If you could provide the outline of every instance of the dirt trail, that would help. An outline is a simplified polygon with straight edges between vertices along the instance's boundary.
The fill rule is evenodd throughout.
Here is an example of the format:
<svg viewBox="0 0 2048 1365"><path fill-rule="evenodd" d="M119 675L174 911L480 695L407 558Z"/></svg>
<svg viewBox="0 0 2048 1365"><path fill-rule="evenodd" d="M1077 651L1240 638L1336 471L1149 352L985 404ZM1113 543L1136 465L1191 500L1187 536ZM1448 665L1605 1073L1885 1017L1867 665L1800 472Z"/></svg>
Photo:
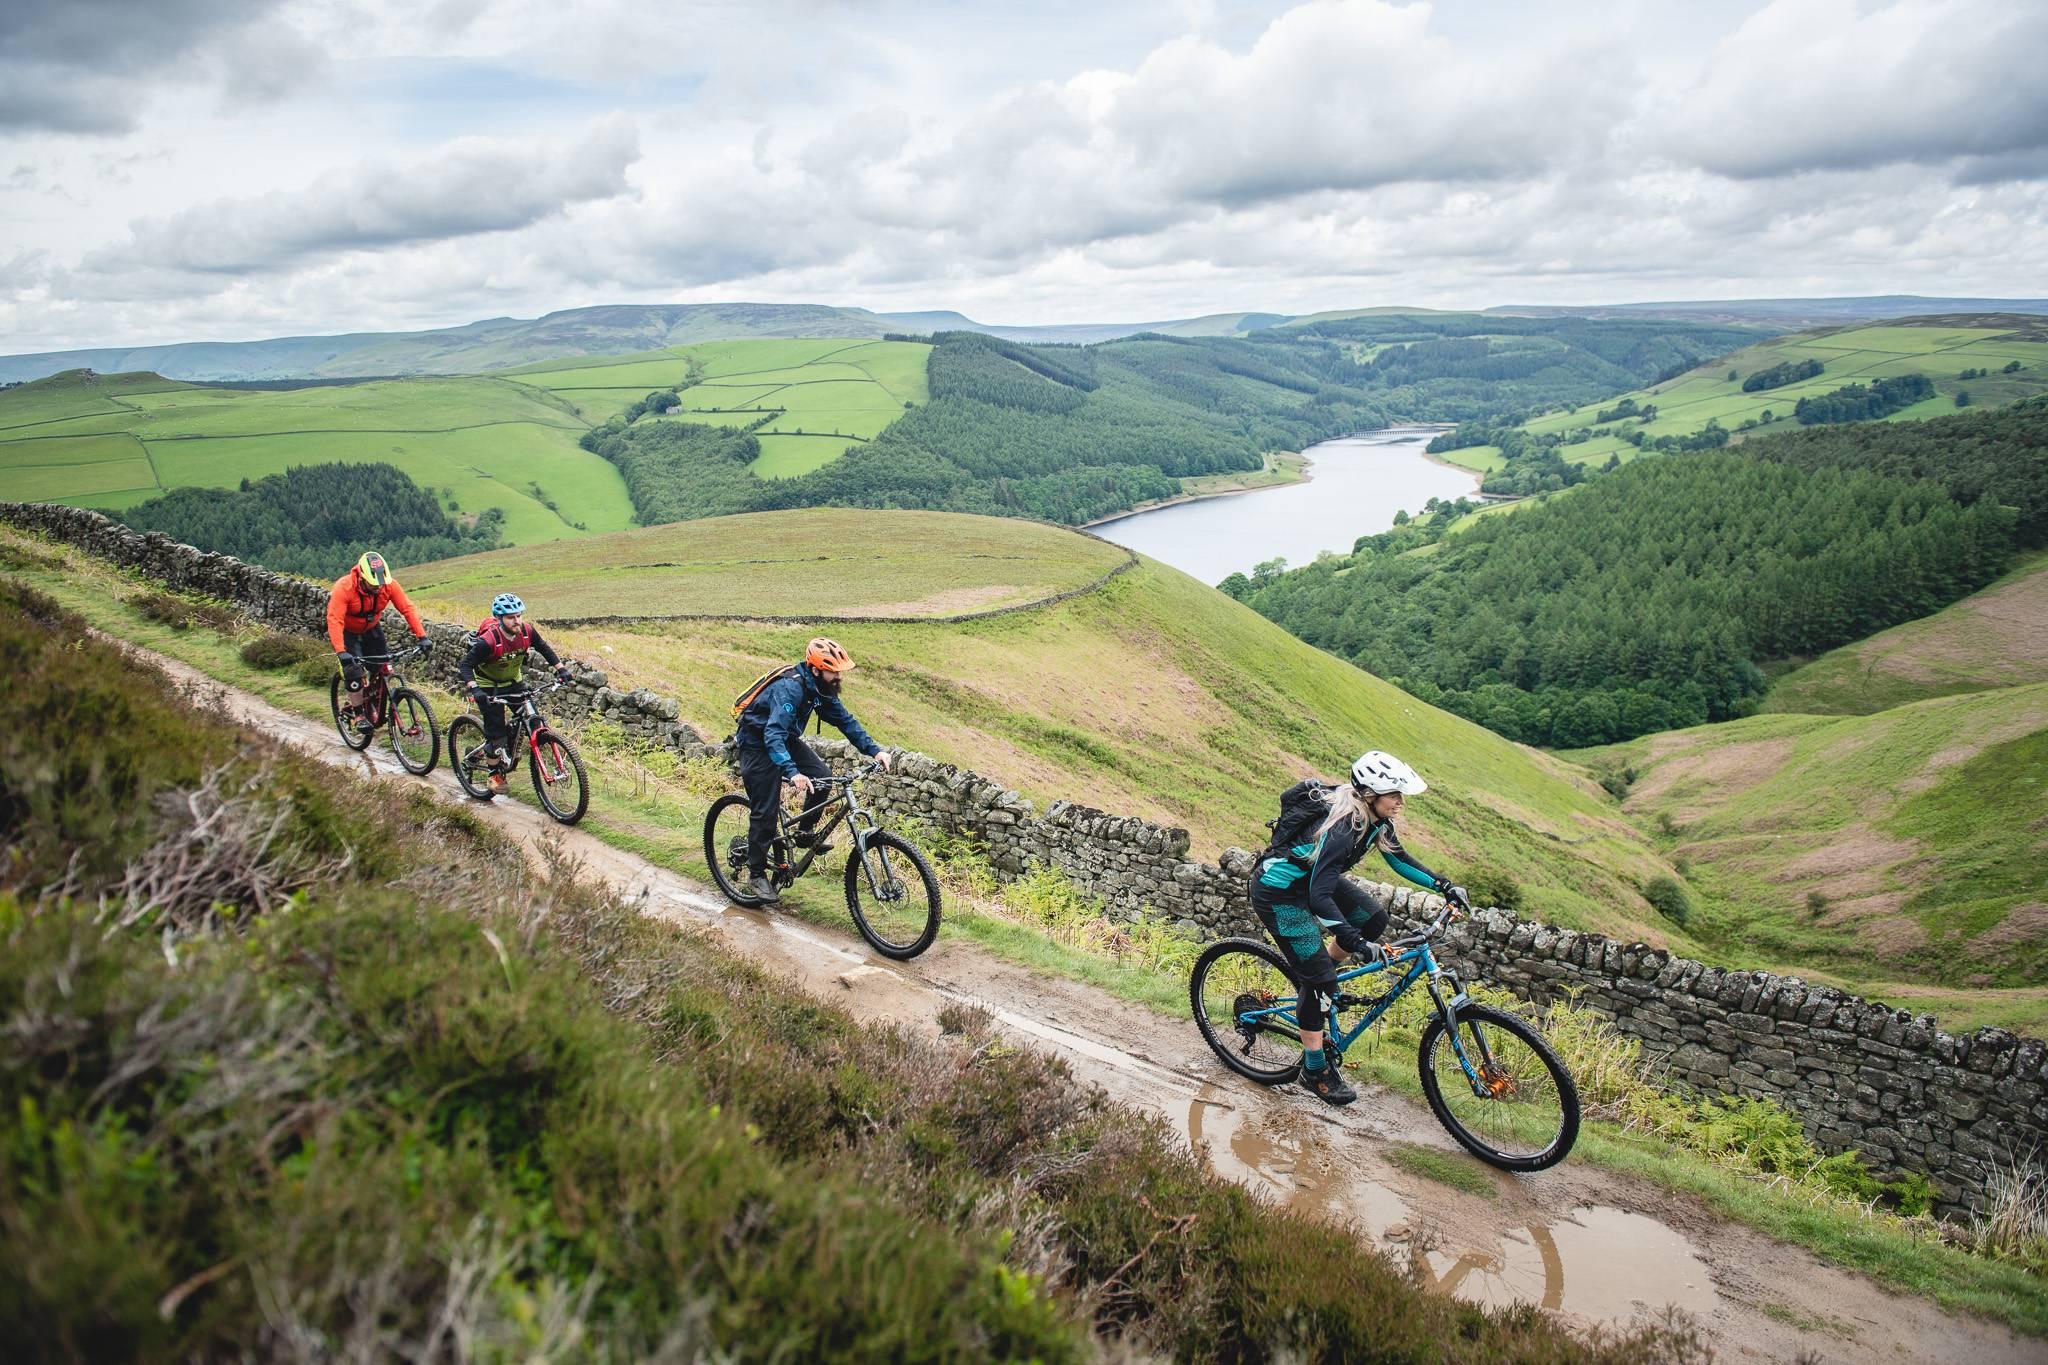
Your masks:
<svg viewBox="0 0 2048 1365"><path fill-rule="evenodd" d="M467 805L530 849L557 835L586 868L653 915L711 928L736 947L854 1013L936 1035L938 1008L954 1000L982 1005L1015 1038L1053 1051L1124 1104L1163 1117L1222 1174L1283 1205L1349 1225L1398 1261L1415 1266L1439 1289L1488 1305L1528 1300L1575 1322L1623 1324L1673 1305L1690 1313L1726 1360L1896 1361L1965 1360L1981 1365L2048 1361L2048 1349L1987 1321L1950 1313L1834 1267L1649 1183L1575 1162L1529 1178L1489 1171L1496 1197L1483 1199L1410 1174L1376 1155L1393 1141L1458 1151L1425 1107L1375 1085L1350 1109L1332 1110L1290 1087L1267 1092L1235 1077L1214 1060L1193 1028L1062 978L1036 974L945 934L923 958L903 965L877 957L856 936L726 904L712 889L548 820L526 796L480 805L462 795L444 763L425 780L444 798ZM360 756L342 749L330 725L294 716L173 660L138 649L178 680L222 697L229 714L338 766L381 776L404 776L381 739Z"/></svg>

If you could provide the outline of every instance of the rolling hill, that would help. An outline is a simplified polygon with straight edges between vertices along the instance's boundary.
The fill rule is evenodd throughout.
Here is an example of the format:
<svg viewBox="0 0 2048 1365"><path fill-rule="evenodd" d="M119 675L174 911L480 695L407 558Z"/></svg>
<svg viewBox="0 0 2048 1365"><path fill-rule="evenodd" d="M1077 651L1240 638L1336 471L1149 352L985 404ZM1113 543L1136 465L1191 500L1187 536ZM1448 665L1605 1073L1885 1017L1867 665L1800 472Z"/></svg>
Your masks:
<svg viewBox="0 0 2048 1365"><path fill-rule="evenodd" d="M1955 412L1957 393L1966 389L1976 407L1998 406L2048 391L2048 319L2025 315L1958 314L1925 316L1783 336L1707 361L1681 374L1601 402L1556 410L1520 424L1530 436L1562 435L1570 442L1557 448L1565 462L1584 465L1634 458L1637 448L1626 436L1639 432L1646 438L1694 436L1715 421L1732 433L1765 433L1799 428L1792 411L1800 398L1820 397L1850 385L1922 373L1934 382L1934 396L1890 415L1886 420L1913 420ZM1746 392L1744 383L1772 367L1809 361L1823 366L1814 376ZM1450 461L1489 473L1500 465L1498 445L1478 445L1444 453ZM1635 414L1652 406L1656 410L1648 422ZM1983 377L1960 378L1965 371L1987 371ZM1600 413L1626 412L1601 421Z"/></svg>
<svg viewBox="0 0 2048 1365"><path fill-rule="evenodd" d="M184 380L263 381L284 379L469 374L527 365L560 357L614 356L708 341L740 339L878 339L888 334L952 330L981 332L1021 342L1088 344L1148 331L1179 335L1226 335L1284 320L1279 313L1228 313L1188 319L1121 324L987 325L953 311L878 313L861 308L808 304L721 303L717 304L613 305L565 309L534 319L494 318L442 329L286 337L244 342L189 342L0 355L0 383L23 382L83 367L106 373L149 371Z"/></svg>
<svg viewBox="0 0 2048 1365"><path fill-rule="evenodd" d="M508 542L529 543L631 525L633 511L617 469L576 444L589 425L572 406L537 387L483 377L402 380L278 391L206 388L147 374L106 375L72 372L0 392L0 487L10 499L66 502L117 512L178 486L229 487L300 464L383 461L398 465L457 515L502 508Z"/></svg>
<svg viewBox="0 0 2048 1365"><path fill-rule="evenodd" d="M1995 583L1941 611L1830 652L1774 680L1761 707L1766 712L1860 715L1930 698L2025 685L2048 676L2048 556L2032 555Z"/></svg>
<svg viewBox="0 0 2048 1365"><path fill-rule="evenodd" d="M1383 747L1411 758L1431 779L1431 795L1411 804L1412 843L1423 857L1487 890L1517 884L1529 908L1563 922L1674 941L1637 894L1637 883L1665 869L1648 843L1577 770L1423 704L1348 664L1305 645L1207 586L1149 559L1093 591L1029 612L963 623L835 621L894 603L893 614L937 616L979 604L994 587L1039 592L1089 578L1123 555L1089 536L1008 519L907 512L795 511L717 518L608 536L590 563L535 546L418 567L406 579L436 610L459 620L478 614L501 584L523 594L541 622L610 605L810 617L803 625L674 620L550 630L558 648L602 664L618 688L646 687L681 698L684 716L713 738L727 733L729 700L763 669L798 656L810 635L829 629L860 661L847 700L877 737L982 771L1041 801L1059 797L1189 827L1200 857L1262 840L1277 790L1308 771L1339 772L1364 748Z"/></svg>

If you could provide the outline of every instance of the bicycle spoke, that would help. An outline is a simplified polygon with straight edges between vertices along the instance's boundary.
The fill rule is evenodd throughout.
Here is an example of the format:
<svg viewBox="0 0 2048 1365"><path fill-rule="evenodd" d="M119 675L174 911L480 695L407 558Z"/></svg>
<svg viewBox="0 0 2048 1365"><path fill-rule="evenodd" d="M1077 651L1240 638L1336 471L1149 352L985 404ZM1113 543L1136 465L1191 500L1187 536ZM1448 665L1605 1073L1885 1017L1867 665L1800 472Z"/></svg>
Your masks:
<svg viewBox="0 0 2048 1365"><path fill-rule="evenodd" d="M1260 945L1228 943L1213 946L1198 963L1191 986L1191 1000L1200 1030L1223 1061L1243 1074L1268 1084L1291 1077L1302 1060L1295 1006L1297 987L1272 954Z"/></svg>
<svg viewBox="0 0 2048 1365"><path fill-rule="evenodd" d="M1543 1057L1531 1045L1504 1028L1477 1019L1461 1017L1455 1039L1448 1030L1436 1029L1426 1064L1433 1072L1443 1105L1452 1120L1490 1149L1509 1158L1534 1158L1554 1145L1565 1126L1566 1100Z"/></svg>

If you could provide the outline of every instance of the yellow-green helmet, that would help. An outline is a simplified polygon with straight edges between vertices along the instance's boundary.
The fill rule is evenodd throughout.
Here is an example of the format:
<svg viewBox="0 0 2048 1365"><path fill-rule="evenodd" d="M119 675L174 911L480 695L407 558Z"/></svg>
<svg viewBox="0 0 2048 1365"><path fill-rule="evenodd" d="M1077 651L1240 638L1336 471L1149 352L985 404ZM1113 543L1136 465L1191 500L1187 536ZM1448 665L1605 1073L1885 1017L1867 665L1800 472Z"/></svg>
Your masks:
<svg viewBox="0 0 2048 1365"><path fill-rule="evenodd" d="M357 562L356 571L361 582L367 586L378 587L388 584L393 577L385 559L379 552L372 550L364 553Z"/></svg>

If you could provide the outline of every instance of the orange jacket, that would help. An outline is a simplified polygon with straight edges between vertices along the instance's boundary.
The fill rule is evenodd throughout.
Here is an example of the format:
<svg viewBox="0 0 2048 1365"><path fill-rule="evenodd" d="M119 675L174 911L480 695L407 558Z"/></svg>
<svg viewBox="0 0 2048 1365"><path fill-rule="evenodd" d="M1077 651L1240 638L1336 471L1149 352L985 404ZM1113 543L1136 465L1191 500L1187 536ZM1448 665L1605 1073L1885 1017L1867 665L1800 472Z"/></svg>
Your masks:
<svg viewBox="0 0 2048 1365"><path fill-rule="evenodd" d="M346 649L345 634L362 634L375 627L387 604L397 608L417 638L427 634L418 612L395 579L380 588L364 588L355 569L351 568L332 587L327 609L327 630L332 648L338 653Z"/></svg>

